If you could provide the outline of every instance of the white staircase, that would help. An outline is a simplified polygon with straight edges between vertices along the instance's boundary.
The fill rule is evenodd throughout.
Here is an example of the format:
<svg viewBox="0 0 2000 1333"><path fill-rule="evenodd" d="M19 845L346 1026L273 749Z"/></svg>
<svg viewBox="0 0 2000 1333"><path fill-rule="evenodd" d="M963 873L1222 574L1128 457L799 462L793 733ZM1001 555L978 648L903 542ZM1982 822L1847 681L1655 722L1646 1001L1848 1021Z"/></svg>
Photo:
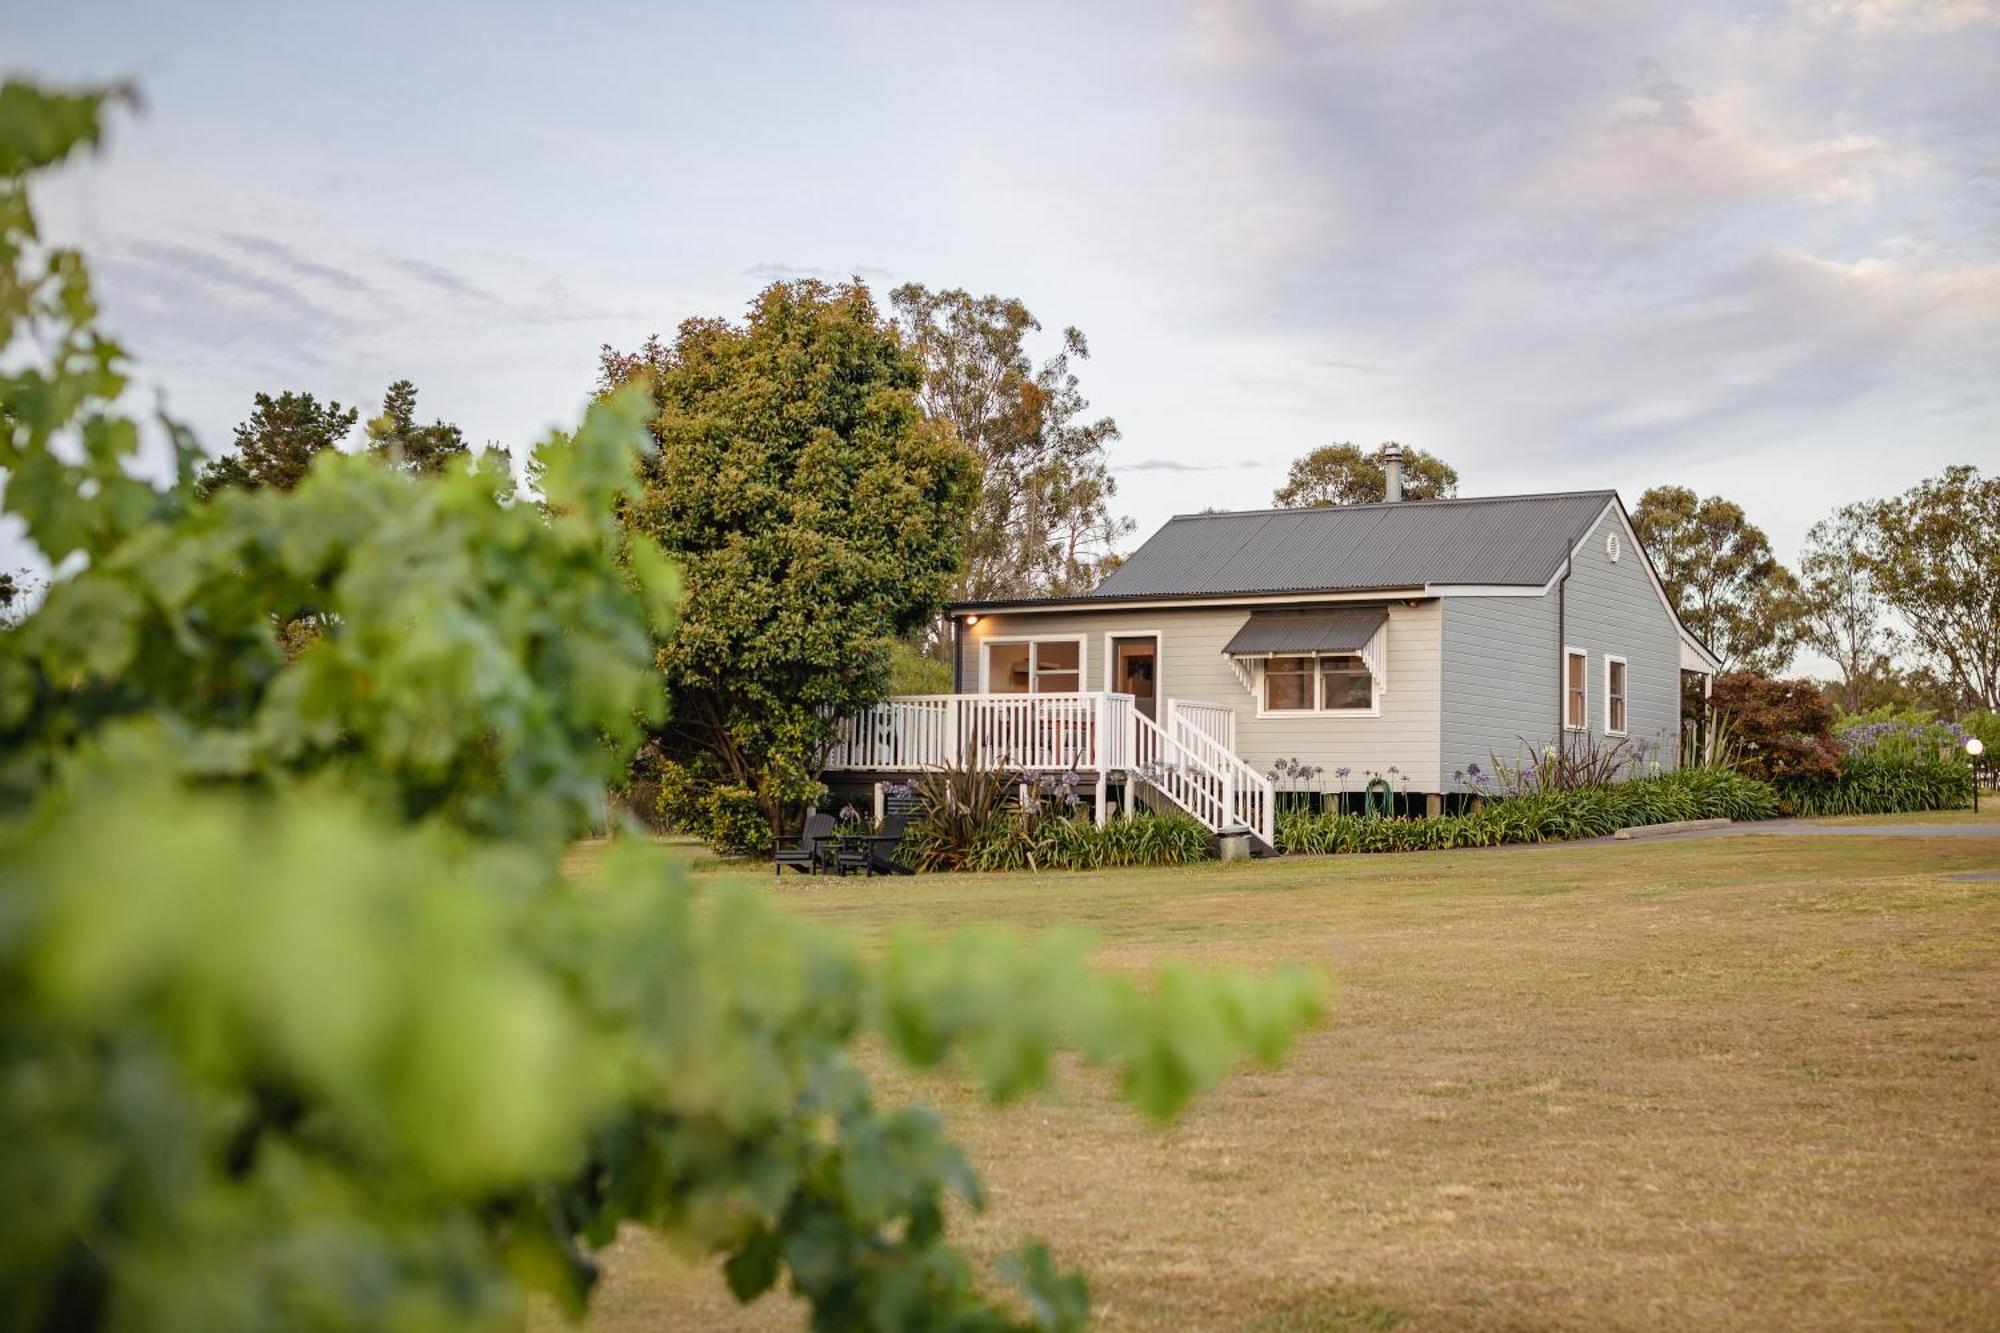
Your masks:
<svg viewBox="0 0 2000 1333"><path fill-rule="evenodd" d="M1136 711L1135 760L1131 776L1201 822L1213 832L1246 831L1267 851L1274 850L1274 796L1271 782L1242 761L1232 750L1170 709L1167 729Z"/></svg>

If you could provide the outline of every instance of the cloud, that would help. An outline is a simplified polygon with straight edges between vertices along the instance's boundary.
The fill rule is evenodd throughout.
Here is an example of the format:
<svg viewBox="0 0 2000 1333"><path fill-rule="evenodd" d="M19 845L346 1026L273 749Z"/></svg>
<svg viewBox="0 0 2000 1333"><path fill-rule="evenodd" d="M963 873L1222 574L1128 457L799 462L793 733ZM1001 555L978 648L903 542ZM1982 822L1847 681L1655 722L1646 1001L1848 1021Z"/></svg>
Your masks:
<svg viewBox="0 0 2000 1333"><path fill-rule="evenodd" d="M436 289L463 301L479 304L494 305L501 304L500 299L446 266L424 259L392 255L387 262L394 268Z"/></svg>
<svg viewBox="0 0 2000 1333"><path fill-rule="evenodd" d="M1260 460L1252 459L1222 463L1192 463L1171 459L1151 458L1115 465L1113 470L1119 472L1199 473L1251 469L1263 466Z"/></svg>
<svg viewBox="0 0 2000 1333"><path fill-rule="evenodd" d="M1990 112L1997 0L1827 0L1754 15L1713 3L1465 6L1438 0L1220 0L1198 7L1183 50L1189 75L1226 114L1190 126L1175 213L1233 262L1210 287L1214 322L1247 345L1306 344L1309 365L1393 366L1394 374L1348 380L1316 401L1405 438L1417 434L1495 472L1601 470L1641 446L1662 462L1772 444L1899 401L1938 411L1992 410L1999 359L2000 176Z"/></svg>
<svg viewBox="0 0 2000 1333"><path fill-rule="evenodd" d="M892 270L876 265L858 265L837 269L815 266L806 266L767 260L744 269L743 274L761 284L811 279L831 283L844 282L854 277L878 287L887 284L896 276Z"/></svg>
<svg viewBox="0 0 2000 1333"><path fill-rule="evenodd" d="M224 244L242 253L264 259L296 277L354 294L373 294L378 290L358 274L313 259L277 240L241 232L222 232L218 237Z"/></svg>
<svg viewBox="0 0 2000 1333"><path fill-rule="evenodd" d="M2000 4L1992 0L1796 0L1794 8L1806 21L1849 26L1861 33L1872 36L1901 32L1950 33L1972 28L2000 25Z"/></svg>

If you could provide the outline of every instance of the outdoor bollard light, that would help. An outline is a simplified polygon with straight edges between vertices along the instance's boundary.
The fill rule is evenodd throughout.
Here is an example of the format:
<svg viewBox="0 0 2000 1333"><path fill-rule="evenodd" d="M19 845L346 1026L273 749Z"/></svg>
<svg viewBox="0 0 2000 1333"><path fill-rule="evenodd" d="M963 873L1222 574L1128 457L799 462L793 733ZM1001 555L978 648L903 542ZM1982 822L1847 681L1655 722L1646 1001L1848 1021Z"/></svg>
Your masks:
<svg viewBox="0 0 2000 1333"><path fill-rule="evenodd" d="M1964 749L1972 761L1974 784L1974 814L1979 812L1979 781L1981 762L1985 747L1982 740L1975 735L1964 742Z"/></svg>

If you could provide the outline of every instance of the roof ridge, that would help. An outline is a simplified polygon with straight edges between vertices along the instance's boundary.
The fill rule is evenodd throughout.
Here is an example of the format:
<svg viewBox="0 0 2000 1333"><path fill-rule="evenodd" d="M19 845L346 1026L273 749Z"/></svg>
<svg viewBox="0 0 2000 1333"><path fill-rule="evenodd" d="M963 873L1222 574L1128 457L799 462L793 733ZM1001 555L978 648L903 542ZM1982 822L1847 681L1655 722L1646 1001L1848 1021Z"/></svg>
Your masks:
<svg viewBox="0 0 2000 1333"><path fill-rule="evenodd" d="M1521 493L1489 496L1460 496L1415 500L1369 502L1364 504L1279 506L1246 510L1206 511L1171 515L1169 520L1234 518L1318 511L1349 512L1368 510L1387 510L1394 506L1419 506L1424 508L1528 500L1548 500L1592 496L1612 497L1618 494L1614 488L1590 488L1566 491Z"/></svg>

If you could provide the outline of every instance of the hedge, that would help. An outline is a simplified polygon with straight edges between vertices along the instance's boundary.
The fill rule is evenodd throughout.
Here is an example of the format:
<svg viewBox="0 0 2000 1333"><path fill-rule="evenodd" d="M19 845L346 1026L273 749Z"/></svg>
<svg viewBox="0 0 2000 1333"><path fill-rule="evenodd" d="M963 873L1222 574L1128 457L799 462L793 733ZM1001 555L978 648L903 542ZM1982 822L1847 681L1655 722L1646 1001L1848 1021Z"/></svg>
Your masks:
<svg viewBox="0 0 2000 1333"><path fill-rule="evenodd" d="M1765 819L1780 813L1778 793L1766 783L1728 769L1694 768L1607 786L1552 793L1534 793L1498 800L1473 813L1431 818L1385 818L1347 814L1291 812L1278 816L1276 844L1281 852L1317 854L1455 849L1605 836L1624 827L1708 818Z"/></svg>

